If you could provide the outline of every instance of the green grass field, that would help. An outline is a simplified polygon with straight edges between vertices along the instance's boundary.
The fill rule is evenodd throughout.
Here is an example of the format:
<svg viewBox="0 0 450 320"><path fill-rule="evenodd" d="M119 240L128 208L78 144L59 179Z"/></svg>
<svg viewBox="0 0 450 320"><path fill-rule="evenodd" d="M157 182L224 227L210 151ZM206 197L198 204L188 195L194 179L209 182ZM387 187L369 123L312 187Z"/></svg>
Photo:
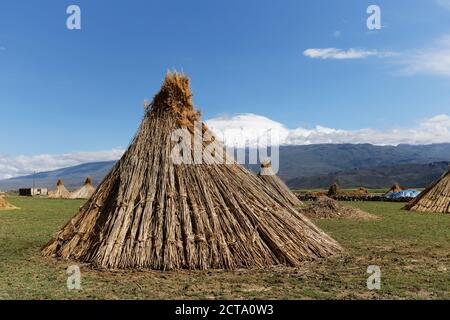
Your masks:
<svg viewBox="0 0 450 320"><path fill-rule="evenodd" d="M386 299L450 299L450 215L409 213L401 210L402 203L363 202L350 204L382 217L377 221L329 220L315 221L319 226L339 241L346 250L345 254L332 260L309 263L300 268L274 268L269 270L204 271L161 272L157 271L135 272L99 272L81 264L82 282L80 291L68 290L66 286L66 268L75 263L40 257L40 248L76 211L83 201L38 199L11 197L10 202L22 209L11 211L0 211L0 299ZM381 290L369 291L366 286L368 265L378 265L382 269Z"/></svg>

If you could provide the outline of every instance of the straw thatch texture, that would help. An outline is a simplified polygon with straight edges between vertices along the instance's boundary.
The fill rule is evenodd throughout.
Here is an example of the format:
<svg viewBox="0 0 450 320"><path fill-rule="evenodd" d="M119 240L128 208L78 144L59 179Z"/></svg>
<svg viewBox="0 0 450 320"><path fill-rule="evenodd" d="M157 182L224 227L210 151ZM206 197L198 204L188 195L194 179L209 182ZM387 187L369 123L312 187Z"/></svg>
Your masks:
<svg viewBox="0 0 450 320"><path fill-rule="evenodd" d="M333 183L329 188L327 195L330 196L337 195L341 193L340 187L337 183Z"/></svg>
<svg viewBox="0 0 450 320"><path fill-rule="evenodd" d="M259 171L258 176L273 192L273 197L275 198L279 197L290 205L296 207L302 206L303 204L297 197L286 185L273 171L269 161L264 161L261 165L260 173Z"/></svg>
<svg viewBox="0 0 450 320"><path fill-rule="evenodd" d="M448 170L442 177L438 179L429 186L423 191L415 198L405 206L406 211L407 210L424 212L445 213L450 213L450 170Z"/></svg>
<svg viewBox="0 0 450 320"><path fill-rule="evenodd" d="M0 195L0 210L12 210L17 209L19 208L13 205L7 201L6 196L2 195Z"/></svg>
<svg viewBox="0 0 450 320"><path fill-rule="evenodd" d="M56 189L49 192L48 198L59 199L70 199L70 192L66 189L64 185L64 181L61 179L57 180Z"/></svg>
<svg viewBox="0 0 450 320"><path fill-rule="evenodd" d="M95 191L95 187L93 186L93 182L91 177L87 177L87 178L83 186L77 190L71 193L70 196L71 199L88 199L93 195Z"/></svg>
<svg viewBox="0 0 450 320"><path fill-rule="evenodd" d="M403 188L397 183L395 183L389 190L386 194L399 192L403 190Z"/></svg>
<svg viewBox="0 0 450 320"><path fill-rule="evenodd" d="M354 194L359 195L367 195L369 194L369 190L368 189L363 187L359 187L355 192L354 190Z"/></svg>
<svg viewBox="0 0 450 320"><path fill-rule="evenodd" d="M211 164L212 155L223 151L223 146L213 139L209 141L192 141L193 121L199 119L199 113L194 110L188 78L176 73L168 74L159 93L155 96L151 106L147 112L135 137L125 153L99 186L94 194L80 210L43 249L43 254L86 262L98 268L145 268L166 270L183 268L192 269L232 269L244 267L262 267L280 264L297 266L304 261L331 256L341 251L339 244L289 206L285 206L271 197L263 183L253 174L233 161L228 164ZM175 164L172 157L174 147L181 144L201 143L204 150L212 145L217 149L208 156L204 155L209 164ZM173 141L171 134L182 126L186 126L190 134L188 141ZM205 133L209 133L204 124L201 129Z"/></svg>
<svg viewBox="0 0 450 320"><path fill-rule="evenodd" d="M373 220L379 219L378 217L359 209L353 207L340 204L339 202L326 196L321 196L315 201L311 204L303 208L299 208L299 212L308 217L308 218L317 219L342 218L345 219Z"/></svg>

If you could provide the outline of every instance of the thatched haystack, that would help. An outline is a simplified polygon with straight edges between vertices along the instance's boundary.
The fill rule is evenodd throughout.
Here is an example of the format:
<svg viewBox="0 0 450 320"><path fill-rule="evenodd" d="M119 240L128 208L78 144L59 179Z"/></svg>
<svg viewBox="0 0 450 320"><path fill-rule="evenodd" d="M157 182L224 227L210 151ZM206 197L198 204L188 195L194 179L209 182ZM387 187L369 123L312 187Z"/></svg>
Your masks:
<svg viewBox="0 0 450 320"><path fill-rule="evenodd" d="M265 160L261 165L260 173L259 171L258 176L274 193L273 195L275 198L279 196L282 200L287 202L290 206L298 207L303 205L301 201L297 197L286 185L272 170L271 165L269 161Z"/></svg>
<svg viewBox="0 0 450 320"><path fill-rule="evenodd" d="M92 177L87 177L87 178L83 186L77 190L71 193L70 196L71 199L88 199L93 195L95 191L95 187L93 186L93 182Z"/></svg>
<svg viewBox="0 0 450 320"><path fill-rule="evenodd" d="M300 213L312 219L321 219L340 218L349 219L370 220L374 220L378 219L378 217L359 209L349 206L343 205L337 201L326 196L322 196L315 201L311 204L305 207L298 209Z"/></svg>
<svg viewBox="0 0 450 320"><path fill-rule="evenodd" d="M408 203L403 209L414 211L426 212L441 213L450 213L450 169L439 178L435 181L423 191L415 198Z"/></svg>
<svg viewBox="0 0 450 320"><path fill-rule="evenodd" d="M404 190L398 183L395 183L389 190L386 194L392 193L396 193L401 191Z"/></svg>
<svg viewBox="0 0 450 320"><path fill-rule="evenodd" d="M64 181L62 179L58 179L55 190L50 191L48 196L49 198L58 199L70 199L70 192L66 189L64 185Z"/></svg>
<svg viewBox="0 0 450 320"><path fill-rule="evenodd" d="M342 250L338 243L289 206L284 206L270 195L261 180L235 161L213 163L213 156L224 150L222 145L214 139L207 141L198 138L192 141L195 127L192 123L200 118L194 108L188 78L177 73L169 73L147 112L135 137L123 156L101 183L94 194L80 210L43 249L43 255L66 258L88 263L97 268L122 269L128 268L143 269L230 269L250 267L265 267L279 264L297 266L306 261L333 256ZM193 142L199 143L203 150L213 144L214 152L203 154L203 162L194 164L179 163L172 158L176 145L192 146ZM187 140L173 138L174 129L186 128L189 135ZM193 152L180 152L180 156L192 159ZM204 124L201 128L202 133L210 133Z"/></svg>
<svg viewBox="0 0 450 320"><path fill-rule="evenodd" d="M369 190L368 189L363 187L359 187L354 193L356 195L367 195L369 194Z"/></svg>
<svg viewBox="0 0 450 320"><path fill-rule="evenodd" d="M15 206L8 202L5 195L0 195L0 211L5 210L10 210L19 209L19 208Z"/></svg>
<svg viewBox="0 0 450 320"><path fill-rule="evenodd" d="M330 186L327 194L328 196L339 195L341 193L340 186L336 182L334 183Z"/></svg>
<svg viewBox="0 0 450 320"><path fill-rule="evenodd" d="M336 194L333 193L337 190L333 187L334 190L330 193L332 194L327 193L326 195L329 196L336 196L341 195L351 197L362 197L370 195L370 194L369 190L363 187L360 187L354 190L353 190L346 192L341 192L339 189L339 187L337 187L338 193Z"/></svg>

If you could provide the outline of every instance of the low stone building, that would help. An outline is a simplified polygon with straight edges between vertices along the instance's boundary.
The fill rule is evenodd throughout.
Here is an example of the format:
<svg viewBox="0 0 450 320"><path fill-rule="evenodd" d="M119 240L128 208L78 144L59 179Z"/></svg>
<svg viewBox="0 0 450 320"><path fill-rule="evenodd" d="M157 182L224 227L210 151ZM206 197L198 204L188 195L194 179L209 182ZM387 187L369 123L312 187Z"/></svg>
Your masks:
<svg viewBox="0 0 450 320"><path fill-rule="evenodd" d="M19 189L19 195L22 196L47 196L48 194L48 189L46 188L21 188L23 189Z"/></svg>

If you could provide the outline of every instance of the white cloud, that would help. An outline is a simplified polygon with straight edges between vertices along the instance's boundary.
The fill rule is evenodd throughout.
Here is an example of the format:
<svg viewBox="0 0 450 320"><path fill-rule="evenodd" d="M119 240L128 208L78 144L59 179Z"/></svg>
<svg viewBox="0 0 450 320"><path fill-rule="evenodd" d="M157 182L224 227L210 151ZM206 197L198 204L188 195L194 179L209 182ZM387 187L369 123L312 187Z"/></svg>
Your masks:
<svg viewBox="0 0 450 320"><path fill-rule="evenodd" d="M273 143L292 145L296 145L330 143L368 143L379 145L418 144L443 143L450 143L450 116L445 114L439 115L428 119L424 119L412 128L394 128L386 130L378 130L367 128L356 130L349 130L329 128L318 125L311 129L299 127L300 128L289 129L280 123L259 115L251 114L242 114L232 117L220 117L211 119L206 122L207 126L218 135L218 138L224 141L226 145L236 145L240 147L244 145L257 146L257 141L271 132ZM273 139L274 136L278 138Z"/></svg>
<svg viewBox="0 0 450 320"><path fill-rule="evenodd" d="M404 55L404 57L396 62L403 66L402 73L408 75L422 74L444 76L450 76L450 36L446 36L435 41L434 47L414 52Z"/></svg>
<svg viewBox="0 0 450 320"><path fill-rule="evenodd" d="M311 48L306 50L302 53L307 57L317 59L335 59L339 60L348 59L361 59L373 56L374 57L385 57L395 55L391 52L382 52L375 50L367 50L355 48L351 48L346 50L342 49L334 48Z"/></svg>
<svg viewBox="0 0 450 320"><path fill-rule="evenodd" d="M217 138L225 142L226 145L242 147L246 145L255 146L267 142L267 137L272 134L276 134L272 142L274 144L282 144L287 138L289 134L289 129L285 128L283 124L274 121L266 117L254 114L241 114L231 117L218 117L210 119L205 122L208 128L212 130Z"/></svg>
<svg viewBox="0 0 450 320"><path fill-rule="evenodd" d="M113 149L108 151L88 152L80 152L55 155L47 154L28 156L21 155L17 156L0 155L0 179L6 179L11 177L25 175L33 173L34 171L39 172L54 170L60 168L73 166L84 163L89 162L115 160L120 158L124 151L121 149Z"/></svg>
<svg viewBox="0 0 450 320"><path fill-rule="evenodd" d="M319 144L324 143L369 143L377 145L419 144L442 143L450 143L450 115L442 114L421 121L411 128L394 128L386 130L379 130L367 128L356 130L349 130L330 128L318 125L313 128L306 128L300 127L291 129L280 123L260 115L248 113L229 117L222 116L210 119L206 121L207 126L214 132L217 138L223 140L227 146L250 146L254 147L265 143L268 135L270 135L272 144L291 145ZM56 155L47 154L28 156L21 155L15 156L0 155L0 179L29 174L35 171L40 172L53 170L89 162L113 160L119 159L125 150L117 148L108 151L88 152L79 152Z"/></svg>
<svg viewBox="0 0 450 320"><path fill-rule="evenodd" d="M450 0L435 0L438 5L448 10L450 10Z"/></svg>
<svg viewBox="0 0 450 320"><path fill-rule="evenodd" d="M388 51L368 50L352 48L346 50L334 48L312 48L304 51L304 56L315 59L332 59L336 60L353 59L362 59L370 57L387 58L392 58L388 61L396 67L395 73L408 76L420 74L437 76L450 77L450 35L446 35L434 41L432 45L427 48L419 50L412 50L401 52L403 53ZM442 5L446 4L450 7L450 0L442 1Z"/></svg>

